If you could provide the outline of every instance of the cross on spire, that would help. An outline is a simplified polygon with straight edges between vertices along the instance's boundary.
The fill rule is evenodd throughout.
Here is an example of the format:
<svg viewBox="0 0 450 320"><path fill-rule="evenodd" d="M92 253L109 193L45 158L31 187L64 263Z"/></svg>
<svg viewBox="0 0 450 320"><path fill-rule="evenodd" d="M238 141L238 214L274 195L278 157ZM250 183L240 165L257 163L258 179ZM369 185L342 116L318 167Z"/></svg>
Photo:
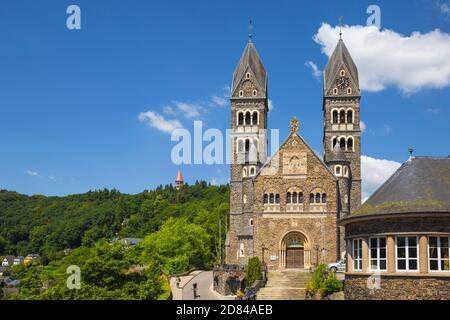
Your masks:
<svg viewBox="0 0 450 320"><path fill-rule="evenodd" d="M252 33L254 26L253 28L253 23L252 19L249 19L248 32L248 41L251 42L252 42Z"/></svg>
<svg viewBox="0 0 450 320"><path fill-rule="evenodd" d="M340 30L339 34L341 40L342 38L342 24L343 26L342 22L344 18L342 15L340 18L339 16L339 26Z"/></svg>

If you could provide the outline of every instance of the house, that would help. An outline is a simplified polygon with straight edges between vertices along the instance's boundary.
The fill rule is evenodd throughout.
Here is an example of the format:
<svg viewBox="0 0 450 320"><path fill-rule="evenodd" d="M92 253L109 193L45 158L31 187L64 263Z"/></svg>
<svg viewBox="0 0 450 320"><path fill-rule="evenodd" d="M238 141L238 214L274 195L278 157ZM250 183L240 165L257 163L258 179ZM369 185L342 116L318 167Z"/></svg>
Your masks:
<svg viewBox="0 0 450 320"><path fill-rule="evenodd" d="M2 261L2 266L5 267L12 266L14 262L15 257L11 255L9 255L5 257Z"/></svg>
<svg viewBox="0 0 450 320"><path fill-rule="evenodd" d="M111 243L119 242L127 246L135 246L144 239L138 238L116 238L118 237L111 239Z"/></svg>
<svg viewBox="0 0 450 320"><path fill-rule="evenodd" d="M26 265L32 262L33 261L40 261L41 258L39 254L29 254L24 258L23 263Z"/></svg>
<svg viewBox="0 0 450 320"><path fill-rule="evenodd" d="M19 265L23 263L24 259L24 257L22 256L18 256L14 259L13 264L15 265Z"/></svg>
<svg viewBox="0 0 450 320"><path fill-rule="evenodd" d="M345 276L345 298L349 300L450 300L450 158L424 157L412 157L355 212L339 221L345 228L345 236L347 248L347 268Z"/></svg>

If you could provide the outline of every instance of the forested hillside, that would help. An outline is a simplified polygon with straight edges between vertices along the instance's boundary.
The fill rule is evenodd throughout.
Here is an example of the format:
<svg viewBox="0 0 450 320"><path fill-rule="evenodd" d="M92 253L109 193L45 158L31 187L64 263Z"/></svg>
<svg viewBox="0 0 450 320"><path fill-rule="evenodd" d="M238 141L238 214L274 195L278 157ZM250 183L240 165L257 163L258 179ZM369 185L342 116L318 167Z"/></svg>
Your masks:
<svg viewBox="0 0 450 320"><path fill-rule="evenodd" d="M115 190L105 190L63 197L26 196L7 191L0 191L0 256L39 253L42 257L41 262L13 267L10 276L21 281L21 294L14 298L39 299L43 298L56 299L155 299L165 292L163 275L180 273L197 268L210 268L222 250L219 245L224 243L226 218L229 208L229 195L228 186L211 186L204 182L198 182L192 186L184 186L179 192L171 185L134 195L122 194ZM66 270L69 265L76 265L81 268L83 283L81 290L67 290L65 282L67 278ZM111 238L122 237L145 238L137 246L124 249L121 243L111 244ZM73 249L67 256L63 251L68 248Z"/></svg>

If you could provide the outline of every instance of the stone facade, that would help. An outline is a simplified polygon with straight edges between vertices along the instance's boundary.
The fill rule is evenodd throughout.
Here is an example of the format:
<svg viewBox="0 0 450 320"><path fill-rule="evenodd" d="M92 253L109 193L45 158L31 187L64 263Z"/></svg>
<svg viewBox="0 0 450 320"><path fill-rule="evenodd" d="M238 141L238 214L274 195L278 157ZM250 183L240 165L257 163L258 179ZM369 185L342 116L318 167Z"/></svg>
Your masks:
<svg viewBox="0 0 450 320"><path fill-rule="evenodd" d="M229 265L225 266L216 266L213 271L213 282L214 290L219 293L225 296L229 295L233 295L239 290L245 289L245 268L241 266L234 265Z"/></svg>
<svg viewBox="0 0 450 320"><path fill-rule="evenodd" d="M381 275L379 289L369 289L368 282L371 284L370 275L357 275L353 274L345 276L345 299L348 300L450 300L450 276L427 275L407 276Z"/></svg>

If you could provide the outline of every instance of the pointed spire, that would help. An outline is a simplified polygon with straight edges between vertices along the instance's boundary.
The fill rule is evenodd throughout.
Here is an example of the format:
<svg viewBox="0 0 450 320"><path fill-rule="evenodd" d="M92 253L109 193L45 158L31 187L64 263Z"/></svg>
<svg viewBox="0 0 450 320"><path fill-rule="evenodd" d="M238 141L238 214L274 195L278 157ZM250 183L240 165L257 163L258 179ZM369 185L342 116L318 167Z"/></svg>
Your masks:
<svg viewBox="0 0 450 320"><path fill-rule="evenodd" d="M178 182L184 182L184 179L182 174L181 169L179 169L177 174L176 179L175 181Z"/></svg>
<svg viewBox="0 0 450 320"><path fill-rule="evenodd" d="M334 87L334 83L342 69L346 69L348 72L347 76L351 78L353 83L359 87L359 80L358 71L357 67L352 58L342 38L340 38L334 51L330 58L328 63L325 69L324 76L324 90L325 94Z"/></svg>
<svg viewBox="0 0 450 320"><path fill-rule="evenodd" d="M253 29L253 23L252 19L249 20L248 33L248 42L252 42L252 37L253 37L252 33Z"/></svg>
<svg viewBox="0 0 450 320"><path fill-rule="evenodd" d="M247 72L249 72L254 76L259 87L261 91L263 91L266 96L267 92L267 76L266 71L260 57L257 52L255 47L249 36L249 40L245 49L236 68L233 76L232 91L232 96L241 82L241 81Z"/></svg>

